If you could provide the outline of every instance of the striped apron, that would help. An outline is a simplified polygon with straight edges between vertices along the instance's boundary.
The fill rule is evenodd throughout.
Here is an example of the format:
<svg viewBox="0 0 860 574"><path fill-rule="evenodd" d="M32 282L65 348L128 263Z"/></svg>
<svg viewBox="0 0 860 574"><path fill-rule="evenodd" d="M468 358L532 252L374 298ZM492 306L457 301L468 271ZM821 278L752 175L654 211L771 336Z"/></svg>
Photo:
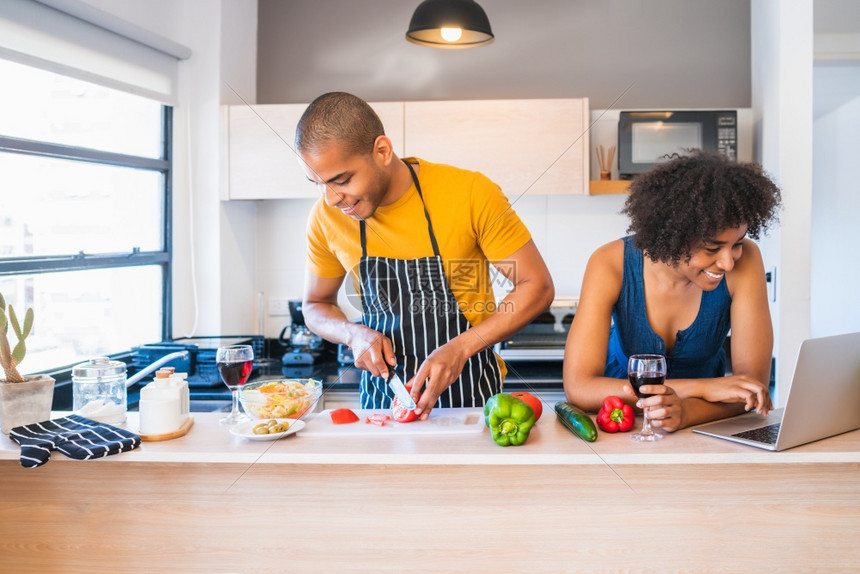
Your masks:
<svg viewBox="0 0 860 574"><path fill-rule="evenodd" d="M429 215L424 204L424 212L434 256L408 260L367 256L365 220L360 222L360 234L362 253L359 269L364 324L388 337L392 343L396 361L394 369L404 382L412 378L430 353L471 327L449 287L442 259ZM492 395L501 392L502 380L500 368L492 348L488 347L468 359L459 377L440 396L434 407L481 407ZM372 376L370 372L363 370L360 385L361 407L365 409L381 409L390 407L393 396L384 378ZM424 203L420 184L412 166L407 163L420 199Z"/></svg>

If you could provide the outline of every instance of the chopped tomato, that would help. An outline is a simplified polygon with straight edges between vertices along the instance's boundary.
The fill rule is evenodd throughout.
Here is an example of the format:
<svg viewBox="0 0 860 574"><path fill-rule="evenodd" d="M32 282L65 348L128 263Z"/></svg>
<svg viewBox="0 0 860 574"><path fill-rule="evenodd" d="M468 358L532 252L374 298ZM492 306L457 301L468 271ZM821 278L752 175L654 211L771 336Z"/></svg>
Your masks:
<svg viewBox="0 0 860 574"><path fill-rule="evenodd" d="M520 399L531 407L535 415L535 421L539 420L542 413L542 402L538 397L527 392L512 392L510 396Z"/></svg>
<svg viewBox="0 0 860 574"><path fill-rule="evenodd" d="M351 409L345 408L331 410L330 415L331 419L334 424L350 424L359 421L359 418Z"/></svg>
<svg viewBox="0 0 860 574"><path fill-rule="evenodd" d="M402 423L407 423L415 420L419 417L413 410L409 410L402 406L395 397L392 407L392 414L395 421Z"/></svg>
<svg viewBox="0 0 860 574"><path fill-rule="evenodd" d="M373 424L379 426L384 426L386 422L392 418L385 414L379 413L375 413L370 415L366 419L366 424Z"/></svg>
<svg viewBox="0 0 860 574"><path fill-rule="evenodd" d="M395 397L392 403L392 415L395 421L402 423L407 423L416 420L419 416L412 410L408 410L400 403L399 399ZM411 384L405 385L407 390L411 390Z"/></svg>

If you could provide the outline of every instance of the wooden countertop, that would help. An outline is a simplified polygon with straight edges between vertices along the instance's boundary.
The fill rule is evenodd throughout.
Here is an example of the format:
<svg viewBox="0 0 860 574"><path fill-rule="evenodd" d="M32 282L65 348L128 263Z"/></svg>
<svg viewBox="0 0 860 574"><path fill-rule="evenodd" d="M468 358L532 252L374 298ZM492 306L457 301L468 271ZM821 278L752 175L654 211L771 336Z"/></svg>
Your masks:
<svg viewBox="0 0 860 574"><path fill-rule="evenodd" d="M254 442L234 437L218 423L219 413L197 413L190 434L172 441L145 443L135 451L79 463L55 452L47 464L34 469L20 467L17 446L0 437L0 572L148 573L153 572L575 572L741 572L856 571L860 550L855 541L860 522L860 430L779 453L767 452L680 430L653 444L635 444L627 434L601 434L596 443L585 443L570 433L546 410L525 446L503 448L494 444L488 432L450 436L372 437L289 436L277 441Z"/></svg>

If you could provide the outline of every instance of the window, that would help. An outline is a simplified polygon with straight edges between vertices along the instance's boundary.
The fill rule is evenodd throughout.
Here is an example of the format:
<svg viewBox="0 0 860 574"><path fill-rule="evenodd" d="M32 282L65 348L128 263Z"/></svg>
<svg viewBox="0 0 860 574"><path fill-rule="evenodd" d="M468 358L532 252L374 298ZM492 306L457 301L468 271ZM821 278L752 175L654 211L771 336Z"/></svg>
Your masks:
<svg viewBox="0 0 860 574"><path fill-rule="evenodd" d="M0 91L0 281L0 291L21 317L28 306L34 309L35 319L21 371L28 373L51 370L82 362L95 356L121 353L138 344L170 338L171 253L170 249L171 177L170 141L172 108L150 99L0 59L0 74L6 89Z"/></svg>

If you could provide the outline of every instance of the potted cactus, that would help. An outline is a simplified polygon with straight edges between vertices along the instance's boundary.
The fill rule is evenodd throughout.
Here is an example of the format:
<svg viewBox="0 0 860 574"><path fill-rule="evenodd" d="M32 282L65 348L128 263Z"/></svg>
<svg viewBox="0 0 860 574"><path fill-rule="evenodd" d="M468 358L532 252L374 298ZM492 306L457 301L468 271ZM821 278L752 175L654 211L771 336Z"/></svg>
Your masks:
<svg viewBox="0 0 860 574"><path fill-rule="evenodd" d="M4 379L0 381L0 425L4 434L8 434L12 428L49 419L53 400L54 379L46 375L21 376L17 369L26 354L25 340L32 329L34 314L32 308L27 309L22 326L11 304L7 306L2 294L0 294L0 361L4 374ZM13 348L9 340L9 326L17 340Z"/></svg>

